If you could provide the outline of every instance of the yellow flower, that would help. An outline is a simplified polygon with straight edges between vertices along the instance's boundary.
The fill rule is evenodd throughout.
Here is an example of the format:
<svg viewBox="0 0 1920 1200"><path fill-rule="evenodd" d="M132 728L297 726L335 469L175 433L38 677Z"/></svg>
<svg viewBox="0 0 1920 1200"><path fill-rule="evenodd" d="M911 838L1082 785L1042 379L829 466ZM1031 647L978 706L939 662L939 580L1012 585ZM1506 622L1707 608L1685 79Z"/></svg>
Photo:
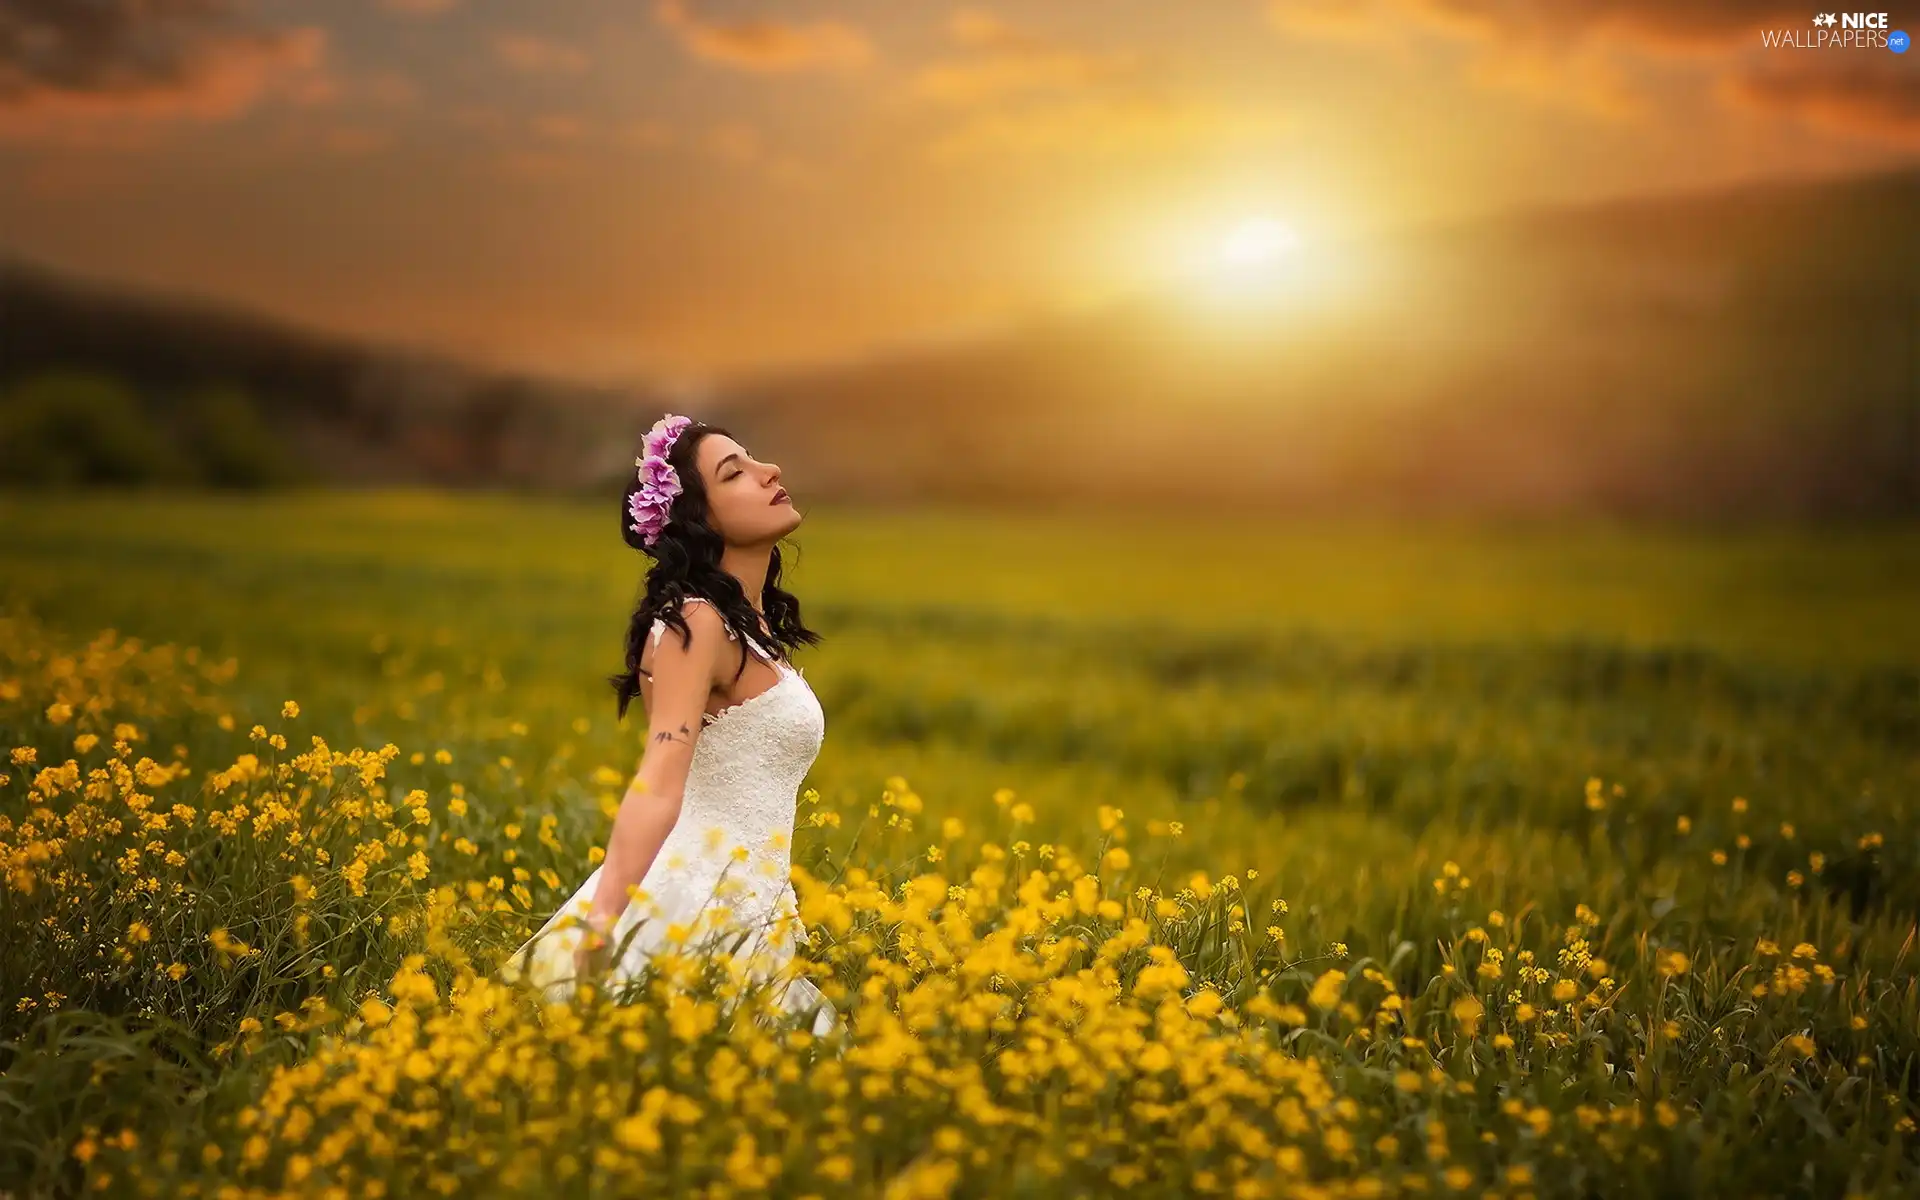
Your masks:
<svg viewBox="0 0 1920 1200"><path fill-rule="evenodd" d="M1450 1011L1466 1035L1473 1037L1485 1012L1483 1003L1474 995L1462 995L1450 1007Z"/></svg>
<svg viewBox="0 0 1920 1200"><path fill-rule="evenodd" d="M1308 999L1313 1007L1323 1010L1329 1010L1335 1007L1340 999L1346 978L1344 973L1336 969L1329 969L1320 975L1313 984Z"/></svg>
<svg viewBox="0 0 1920 1200"><path fill-rule="evenodd" d="M854 1168L852 1160L844 1154L835 1154L821 1161L817 1168L820 1174L830 1180L837 1182L843 1182L851 1178Z"/></svg>
<svg viewBox="0 0 1920 1200"><path fill-rule="evenodd" d="M298 718L300 711L299 705L294 700L288 700L283 705L281 712L282 717L288 719Z"/></svg>

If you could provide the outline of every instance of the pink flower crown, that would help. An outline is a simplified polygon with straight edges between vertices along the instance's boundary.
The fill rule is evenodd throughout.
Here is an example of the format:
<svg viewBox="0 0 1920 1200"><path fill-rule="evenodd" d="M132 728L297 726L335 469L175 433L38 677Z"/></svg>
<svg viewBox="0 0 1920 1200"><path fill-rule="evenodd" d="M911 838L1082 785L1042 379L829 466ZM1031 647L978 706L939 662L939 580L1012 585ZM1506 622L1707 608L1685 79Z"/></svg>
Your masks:
<svg viewBox="0 0 1920 1200"><path fill-rule="evenodd" d="M645 546L653 546L668 523L668 514L673 501L684 491L677 472L667 461L667 456L678 437L692 422L690 417L668 414L652 426L643 440L643 455L635 459L640 488L630 496L628 508L633 523L630 528L641 535Z"/></svg>

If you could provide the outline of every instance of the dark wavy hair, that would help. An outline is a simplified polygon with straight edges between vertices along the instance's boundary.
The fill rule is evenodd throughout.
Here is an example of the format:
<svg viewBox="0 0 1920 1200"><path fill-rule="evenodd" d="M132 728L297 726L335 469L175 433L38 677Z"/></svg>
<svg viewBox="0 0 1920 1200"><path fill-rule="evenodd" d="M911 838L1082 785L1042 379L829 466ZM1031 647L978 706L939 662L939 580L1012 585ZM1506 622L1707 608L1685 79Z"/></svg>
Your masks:
<svg viewBox="0 0 1920 1200"><path fill-rule="evenodd" d="M626 637L624 671L608 677L617 695L618 715L623 718L632 700L640 694L639 667L644 646L656 617L679 634L683 646L690 645L691 633L681 610L688 596L702 596L717 608L730 629L766 644L758 618L739 581L720 565L725 539L710 523L706 489L696 465L699 445L710 434L733 436L726 428L695 421L683 429L667 455L684 488L669 510L669 520L654 546L648 547L632 528L628 503L641 486L636 478L629 479L620 502L621 535L628 545L651 556L654 561L645 578L643 595L632 615ZM762 606L772 641L768 649L785 657L800 646L818 644L821 636L802 622L798 598L779 587L782 568L781 548L773 547L762 591ZM749 650L740 639L741 660L734 679L745 670Z"/></svg>

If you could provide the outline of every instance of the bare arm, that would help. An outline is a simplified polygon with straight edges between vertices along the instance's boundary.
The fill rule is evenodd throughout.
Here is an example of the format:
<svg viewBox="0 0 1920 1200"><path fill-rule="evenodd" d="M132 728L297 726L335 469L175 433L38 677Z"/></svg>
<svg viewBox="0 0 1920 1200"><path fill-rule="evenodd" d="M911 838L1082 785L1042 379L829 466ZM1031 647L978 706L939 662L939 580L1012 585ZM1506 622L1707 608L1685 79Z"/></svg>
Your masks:
<svg viewBox="0 0 1920 1200"><path fill-rule="evenodd" d="M669 630L654 647L648 733L642 763L619 808L608 840L607 853L587 919L592 929L606 934L629 903L629 889L639 885L678 819L685 786L706 703L727 638L721 617L709 605L692 605L684 613L691 636L687 647Z"/></svg>

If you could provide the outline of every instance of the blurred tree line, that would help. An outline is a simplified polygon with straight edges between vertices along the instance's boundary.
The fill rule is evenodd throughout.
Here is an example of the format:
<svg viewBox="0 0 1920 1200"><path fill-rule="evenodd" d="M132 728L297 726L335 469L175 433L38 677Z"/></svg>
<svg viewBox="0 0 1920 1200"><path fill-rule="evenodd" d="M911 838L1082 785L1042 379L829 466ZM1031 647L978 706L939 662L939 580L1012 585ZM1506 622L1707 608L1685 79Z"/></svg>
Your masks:
<svg viewBox="0 0 1920 1200"><path fill-rule="evenodd" d="M113 374L76 368L42 371L0 385L0 486L50 487L111 486L200 486L229 489L255 489L308 481L312 479L266 421L254 397L238 386L215 382L177 390L139 393Z"/></svg>

